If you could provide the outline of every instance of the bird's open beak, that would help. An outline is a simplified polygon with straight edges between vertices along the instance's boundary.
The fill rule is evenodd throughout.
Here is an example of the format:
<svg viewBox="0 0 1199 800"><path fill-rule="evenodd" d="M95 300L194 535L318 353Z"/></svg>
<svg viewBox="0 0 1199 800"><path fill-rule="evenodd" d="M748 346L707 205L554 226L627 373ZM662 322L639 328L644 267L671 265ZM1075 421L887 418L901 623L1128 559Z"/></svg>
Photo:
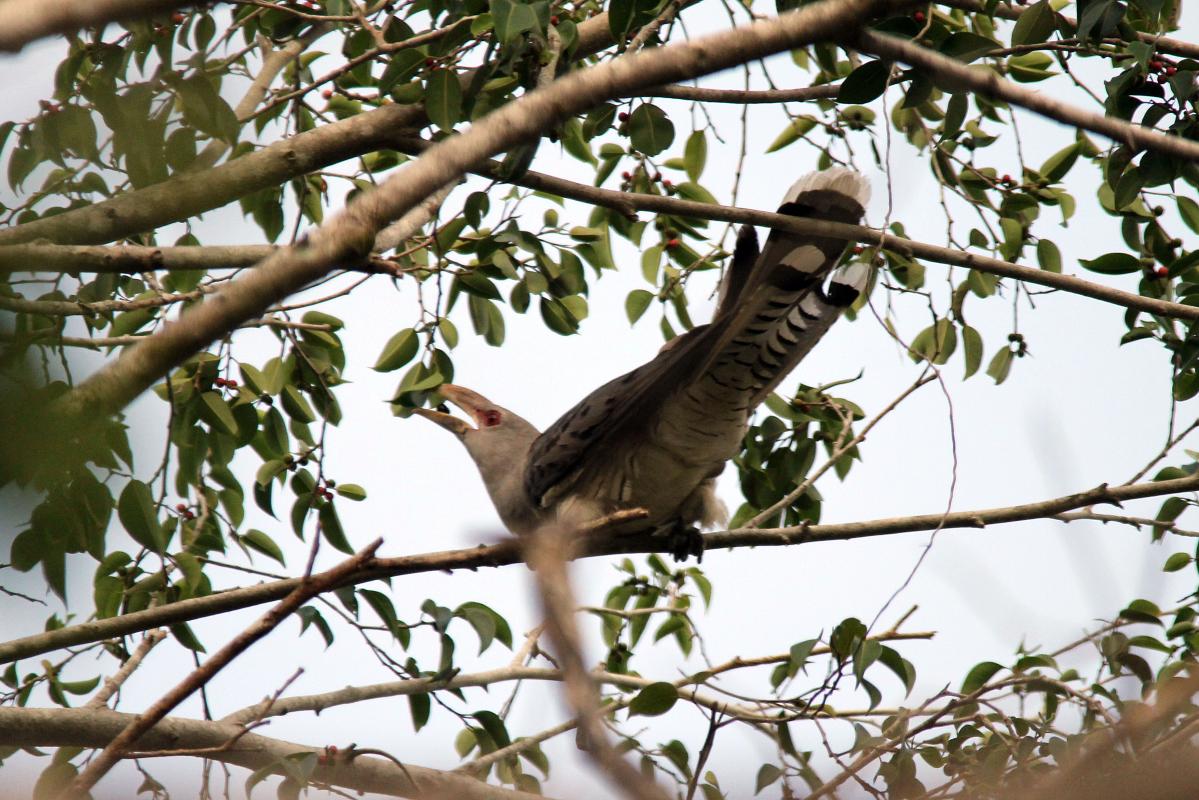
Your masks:
<svg viewBox="0 0 1199 800"><path fill-rule="evenodd" d="M443 398L470 415L478 423L478 414L490 403L480 395L466 388L451 384L443 384L436 390ZM413 412L433 422L460 437L475 429L468 423L448 413L431 409L417 408Z"/></svg>

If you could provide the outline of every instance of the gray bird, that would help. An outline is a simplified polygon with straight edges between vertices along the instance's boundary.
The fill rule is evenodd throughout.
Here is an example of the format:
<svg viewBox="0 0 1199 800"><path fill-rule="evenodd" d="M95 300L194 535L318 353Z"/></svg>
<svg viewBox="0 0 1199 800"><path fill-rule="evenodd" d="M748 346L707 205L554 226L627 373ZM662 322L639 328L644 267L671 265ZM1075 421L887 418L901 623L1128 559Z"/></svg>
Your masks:
<svg viewBox="0 0 1199 800"><path fill-rule="evenodd" d="M416 412L457 435L476 464L501 521L515 534L526 534L555 518L575 526L622 509L643 508L649 516L635 523L637 529L657 531L676 558L703 554L698 527L725 525L728 511L715 494L715 479L738 450L753 411L810 350L867 285L870 269L858 261L838 270L824 286L848 246L844 240L773 230L760 251L754 228L742 226L712 321L669 341L651 361L594 390L543 433L520 416L463 387L447 384L438 388L442 396L469 415L474 425L441 411L416 408ZM835 168L805 175L787 191L778 213L858 225L869 197L869 181L851 169Z"/></svg>

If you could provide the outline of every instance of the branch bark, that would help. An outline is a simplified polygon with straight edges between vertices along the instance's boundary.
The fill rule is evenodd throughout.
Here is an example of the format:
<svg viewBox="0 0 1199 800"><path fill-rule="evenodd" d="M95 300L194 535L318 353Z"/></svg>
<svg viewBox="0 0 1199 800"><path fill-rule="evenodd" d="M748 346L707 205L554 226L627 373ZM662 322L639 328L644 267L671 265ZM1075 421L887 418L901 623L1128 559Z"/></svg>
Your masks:
<svg viewBox="0 0 1199 800"><path fill-rule="evenodd" d="M989 69L974 69L956 60L897 37L863 30L855 43L860 49L891 60L905 62L924 71L940 86L950 89L968 89L986 97L1005 101L1070 126L1089 130L1136 149L1152 150L1192 161L1199 161L1199 144L1181 137L1162 133L1150 128L1080 109L1054 99L1051 94L1031 91L1011 83Z"/></svg>
<svg viewBox="0 0 1199 800"><path fill-rule="evenodd" d="M738 222L809 235L844 239L881 247L907 256L954 266L959 266L1073 293L1119 306L1175 319L1199 320L1199 307L1134 294L1076 277L1024 266L979 254L965 252L881 233L868 227L806 219L769 212L684 200L667 196L614 191L575 182L554 176L530 171L515 179L501 178L498 161L487 161L471 170L482 176L613 209L631 217L639 210L729 222ZM407 152L422 152L430 146L424 139L404 136L397 140L396 145Z"/></svg>
<svg viewBox="0 0 1199 800"><path fill-rule="evenodd" d="M463 775L407 764L402 769L390 761L359 755L347 764L340 760L317 766L312 775L313 780L357 791L430 798L461 798L465 800L537 800L538 796L486 784ZM297 754L322 754L324 749L250 733L234 724L167 716L138 739L137 746L150 750L201 750L207 752L206 758L255 770L275 764ZM136 719L135 715L105 710L79 709L47 709L0 707L0 745L20 746L102 747ZM234 747L222 750L223 745L240 735Z"/></svg>
<svg viewBox="0 0 1199 800"><path fill-rule="evenodd" d="M17 52L30 42L50 35L68 33L86 27L101 26L109 22L138 18L182 6L195 4L186 0L90 0L82 3L77 0L8 0L0 4L0 51Z"/></svg>
<svg viewBox="0 0 1199 800"><path fill-rule="evenodd" d="M938 529L972 528L1048 517L1091 505L1199 491L1199 473L1183 478L1113 487L1103 485L1083 492L1027 504L971 511L890 518L861 522L816 525L767 530L754 529L707 534L705 540L708 550L753 546L781 546L820 541L843 540ZM89 643L270 602L285 596L299 584L296 578L220 592L103 620L95 620L0 643L0 665L67 647ZM510 539L494 545L409 556L376 559L374 568L347 577L344 585L425 572L504 566L523 562L518 540ZM656 552L662 540L648 534L588 537L579 543L577 557Z"/></svg>

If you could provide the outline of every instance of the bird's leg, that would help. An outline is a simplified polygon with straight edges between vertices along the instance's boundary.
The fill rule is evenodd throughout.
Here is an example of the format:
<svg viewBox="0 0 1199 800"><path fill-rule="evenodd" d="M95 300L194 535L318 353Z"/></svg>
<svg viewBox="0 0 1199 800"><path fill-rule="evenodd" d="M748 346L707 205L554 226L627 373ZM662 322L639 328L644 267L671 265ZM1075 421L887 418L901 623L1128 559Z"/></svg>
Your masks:
<svg viewBox="0 0 1199 800"><path fill-rule="evenodd" d="M685 523L680 519L676 519L672 524L659 528L654 534L665 537L667 545L666 549L672 556L676 562L686 561L688 557L693 555L697 558L697 562L702 562L704 547L704 538L697 527Z"/></svg>

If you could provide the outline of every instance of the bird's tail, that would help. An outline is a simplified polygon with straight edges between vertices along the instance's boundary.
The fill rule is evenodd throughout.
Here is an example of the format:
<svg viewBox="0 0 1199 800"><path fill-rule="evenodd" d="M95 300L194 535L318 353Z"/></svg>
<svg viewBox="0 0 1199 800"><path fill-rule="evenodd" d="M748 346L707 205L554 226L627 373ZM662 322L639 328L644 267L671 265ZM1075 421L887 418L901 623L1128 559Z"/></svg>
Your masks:
<svg viewBox="0 0 1199 800"><path fill-rule="evenodd" d="M741 229L731 266L725 278L714 324L724 329L709 357L706 374L725 390L750 398L749 409L762 400L797 365L842 313L865 289L870 279L870 267L857 262L844 266L825 284L849 244L843 239L773 230L760 252L752 226ZM777 212L804 218L852 224L860 224L870 193L866 177L845 168L833 168L801 177L786 194Z"/></svg>

